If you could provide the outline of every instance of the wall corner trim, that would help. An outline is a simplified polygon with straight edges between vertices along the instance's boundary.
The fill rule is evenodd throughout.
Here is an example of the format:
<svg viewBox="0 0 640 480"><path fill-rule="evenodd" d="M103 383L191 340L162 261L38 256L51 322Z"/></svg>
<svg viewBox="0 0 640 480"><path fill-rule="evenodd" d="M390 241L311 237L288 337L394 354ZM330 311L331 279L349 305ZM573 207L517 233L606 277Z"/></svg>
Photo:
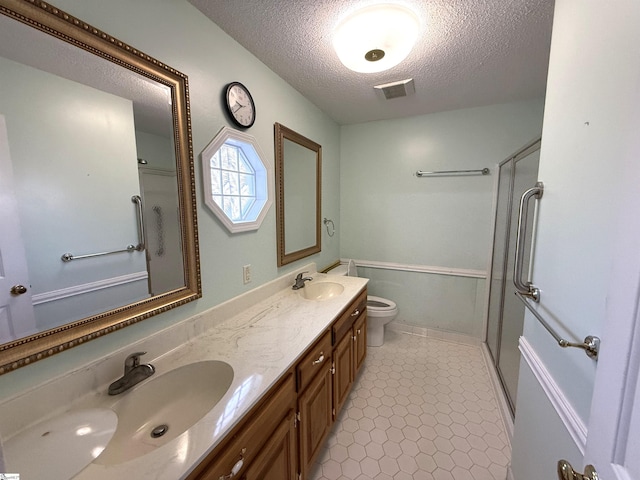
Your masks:
<svg viewBox="0 0 640 480"><path fill-rule="evenodd" d="M532 346L524 337L520 337L519 346L523 358L540 384L543 390L553 406L582 455L584 456L587 437L587 428L561 389L545 366L542 360L537 354Z"/></svg>

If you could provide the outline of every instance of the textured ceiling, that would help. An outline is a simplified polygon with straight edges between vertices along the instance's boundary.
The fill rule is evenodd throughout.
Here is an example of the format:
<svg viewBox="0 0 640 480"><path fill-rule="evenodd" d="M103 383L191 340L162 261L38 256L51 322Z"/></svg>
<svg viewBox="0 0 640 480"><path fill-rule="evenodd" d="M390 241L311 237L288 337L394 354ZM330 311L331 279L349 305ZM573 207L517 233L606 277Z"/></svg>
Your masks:
<svg viewBox="0 0 640 480"><path fill-rule="evenodd" d="M422 32L418 43L404 62L385 72L364 74L350 71L340 63L331 45L331 33L339 21L354 10L381 1L361 0L188 0L215 23L306 97L340 124L349 124L381 119L396 118L513 101L544 96L554 0L390 0L385 3L396 3L412 8L421 19ZM415 78L415 94L407 97L386 100L377 96L372 86L405 79Z"/></svg>

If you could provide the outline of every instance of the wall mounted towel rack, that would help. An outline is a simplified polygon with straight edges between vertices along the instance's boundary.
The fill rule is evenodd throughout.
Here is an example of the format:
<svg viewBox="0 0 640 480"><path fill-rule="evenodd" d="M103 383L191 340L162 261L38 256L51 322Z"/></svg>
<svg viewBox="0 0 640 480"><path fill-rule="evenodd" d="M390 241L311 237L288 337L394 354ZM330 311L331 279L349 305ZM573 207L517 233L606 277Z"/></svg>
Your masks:
<svg viewBox="0 0 640 480"><path fill-rule="evenodd" d="M70 262L74 260L89 258L108 255L127 252L142 251L145 249L145 236L143 218L142 198L138 195L131 196L131 201L136 204L138 239L138 245L130 244L124 249L81 255L74 255L70 253L64 253L61 257L62 262Z"/></svg>
<svg viewBox="0 0 640 480"><path fill-rule="evenodd" d="M482 168L484 169L466 170L459 170L437 171L416 171L416 176L419 177L442 176L449 176L453 175L457 176L472 175L487 175L491 172L489 168Z"/></svg>
<svg viewBox="0 0 640 480"><path fill-rule="evenodd" d="M519 292L515 292L515 294L524 304L527 308L546 329L562 348L573 347L583 349L588 357L597 360L600 346L600 340L598 337L589 335L584 339L583 343L574 343L562 338L535 309L525 295Z"/></svg>

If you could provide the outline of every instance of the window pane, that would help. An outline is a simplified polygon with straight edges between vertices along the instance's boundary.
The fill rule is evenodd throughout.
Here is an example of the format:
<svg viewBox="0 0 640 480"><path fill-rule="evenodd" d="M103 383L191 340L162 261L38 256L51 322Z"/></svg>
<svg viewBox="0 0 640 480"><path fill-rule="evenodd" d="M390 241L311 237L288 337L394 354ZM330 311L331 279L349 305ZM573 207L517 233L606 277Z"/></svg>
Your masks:
<svg viewBox="0 0 640 480"><path fill-rule="evenodd" d="M222 171L222 178L223 186L222 193L225 195L240 195L238 173Z"/></svg>
<svg viewBox="0 0 640 480"><path fill-rule="evenodd" d="M240 203L238 197L224 197L224 210L226 215L233 221L237 221L242 220L240 209Z"/></svg>
<svg viewBox="0 0 640 480"><path fill-rule="evenodd" d="M224 144L221 148L222 154L222 168L225 169L236 171L238 170L238 148Z"/></svg>
<svg viewBox="0 0 640 480"><path fill-rule="evenodd" d="M240 174L240 194L244 196L248 196L255 197L255 177L252 175Z"/></svg>
<svg viewBox="0 0 640 480"><path fill-rule="evenodd" d="M222 193L222 187L220 175L220 170L216 169L211 169L211 190L213 194L218 194Z"/></svg>
<svg viewBox="0 0 640 480"><path fill-rule="evenodd" d="M244 173L255 173L254 169L253 168L248 160L242 151L243 150L240 150L239 161L239 170Z"/></svg>
<svg viewBox="0 0 640 480"><path fill-rule="evenodd" d="M241 197L242 216L243 220L247 215L250 209L255 202L255 198L248 197Z"/></svg>
<svg viewBox="0 0 640 480"><path fill-rule="evenodd" d="M220 168L220 150L218 150L213 156L210 160L210 164L212 168Z"/></svg>
<svg viewBox="0 0 640 480"><path fill-rule="evenodd" d="M220 195L213 195L213 198L216 204L222 209L224 208L223 197Z"/></svg>

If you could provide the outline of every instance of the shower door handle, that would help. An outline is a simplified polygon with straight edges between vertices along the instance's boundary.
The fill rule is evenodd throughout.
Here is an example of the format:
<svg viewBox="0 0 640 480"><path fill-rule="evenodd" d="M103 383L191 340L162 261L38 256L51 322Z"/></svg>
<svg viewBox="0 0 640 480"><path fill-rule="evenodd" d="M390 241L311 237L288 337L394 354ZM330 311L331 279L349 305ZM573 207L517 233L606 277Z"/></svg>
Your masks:
<svg viewBox="0 0 640 480"><path fill-rule="evenodd" d="M521 294L530 297L537 302L540 300L540 293L539 289L526 280L522 280L526 237L526 233L529 203L532 198L541 199L544 187L542 182L537 182L535 187L531 188L524 192L520 200L518 221L515 250L514 275L513 280L516 290Z"/></svg>

